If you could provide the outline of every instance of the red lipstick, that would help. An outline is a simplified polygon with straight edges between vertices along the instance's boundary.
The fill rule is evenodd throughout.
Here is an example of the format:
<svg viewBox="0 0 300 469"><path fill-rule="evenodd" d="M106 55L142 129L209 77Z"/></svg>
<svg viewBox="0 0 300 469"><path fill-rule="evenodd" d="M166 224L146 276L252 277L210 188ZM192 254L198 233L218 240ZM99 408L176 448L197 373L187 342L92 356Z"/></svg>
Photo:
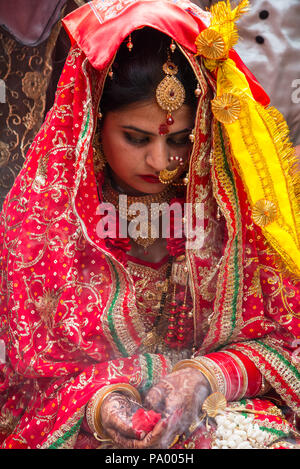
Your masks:
<svg viewBox="0 0 300 469"><path fill-rule="evenodd" d="M158 177L153 175L141 175L140 177L145 181L149 183L156 184L160 183L160 181Z"/></svg>

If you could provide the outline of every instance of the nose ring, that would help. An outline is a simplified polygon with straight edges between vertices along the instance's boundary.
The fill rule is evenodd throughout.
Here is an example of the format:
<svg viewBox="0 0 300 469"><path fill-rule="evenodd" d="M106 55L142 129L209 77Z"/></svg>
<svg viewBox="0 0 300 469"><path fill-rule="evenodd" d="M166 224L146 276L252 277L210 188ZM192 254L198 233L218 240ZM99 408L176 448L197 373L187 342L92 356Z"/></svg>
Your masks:
<svg viewBox="0 0 300 469"><path fill-rule="evenodd" d="M159 172L159 179L161 183L165 184L169 184L173 182L176 178L178 175L180 169L181 168L179 167L184 165L183 158L178 156L172 156L169 158L169 162L175 161L179 162L175 169L171 170L165 169Z"/></svg>
<svg viewBox="0 0 300 469"><path fill-rule="evenodd" d="M183 166L184 165L183 158L179 156L171 156L169 159L170 162L175 161L177 161L179 165L179 166Z"/></svg>

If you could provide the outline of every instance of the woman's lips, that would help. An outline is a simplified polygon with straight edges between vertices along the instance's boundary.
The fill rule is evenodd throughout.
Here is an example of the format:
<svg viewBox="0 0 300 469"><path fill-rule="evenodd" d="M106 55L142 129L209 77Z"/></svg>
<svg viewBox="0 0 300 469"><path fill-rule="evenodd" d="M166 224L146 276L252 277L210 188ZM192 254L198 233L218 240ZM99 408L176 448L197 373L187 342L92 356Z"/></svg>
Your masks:
<svg viewBox="0 0 300 469"><path fill-rule="evenodd" d="M141 175L140 177L145 181L153 184L157 184L161 182L160 181L158 177L153 175Z"/></svg>

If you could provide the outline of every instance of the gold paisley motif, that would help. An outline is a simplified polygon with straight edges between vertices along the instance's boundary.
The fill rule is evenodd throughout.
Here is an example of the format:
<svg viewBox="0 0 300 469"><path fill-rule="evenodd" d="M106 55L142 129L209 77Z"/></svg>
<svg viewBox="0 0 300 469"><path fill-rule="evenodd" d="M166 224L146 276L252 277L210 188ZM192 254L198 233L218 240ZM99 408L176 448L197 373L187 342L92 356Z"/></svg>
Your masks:
<svg viewBox="0 0 300 469"><path fill-rule="evenodd" d="M206 29L200 33L196 39L195 43L197 48L198 55L202 55L207 58L215 60L223 58L225 51L225 43L223 37L217 31L210 29Z"/></svg>
<svg viewBox="0 0 300 469"><path fill-rule="evenodd" d="M43 295L36 302L36 308L37 310L40 314L42 319L45 323L47 326L51 328L54 314L56 310L58 303L59 300L57 292L48 290L46 290Z"/></svg>
<svg viewBox="0 0 300 469"><path fill-rule="evenodd" d="M212 107L212 111L214 115L218 121L224 124L230 124L236 121L240 115L241 109L241 105L240 100L237 96L230 93L224 93L223 95L215 98L211 103Z"/></svg>
<svg viewBox="0 0 300 469"><path fill-rule="evenodd" d="M174 76L167 75L159 84L156 90L156 98L159 105L163 110L170 112L175 111L180 108L183 104L185 99L185 91L183 86L179 80Z"/></svg>
<svg viewBox="0 0 300 469"><path fill-rule="evenodd" d="M262 227L266 226L271 223L276 219L277 213L277 209L276 205L272 201L265 199L259 199L255 204L252 210L252 218L255 224Z"/></svg>

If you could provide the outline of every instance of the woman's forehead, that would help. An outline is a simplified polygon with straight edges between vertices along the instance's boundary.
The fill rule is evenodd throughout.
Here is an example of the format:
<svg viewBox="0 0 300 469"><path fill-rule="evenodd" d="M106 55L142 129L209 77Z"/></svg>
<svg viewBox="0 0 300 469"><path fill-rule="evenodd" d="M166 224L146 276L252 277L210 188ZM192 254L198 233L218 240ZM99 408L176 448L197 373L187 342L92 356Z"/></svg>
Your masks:
<svg viewBox="0 0 300 469"><path fill-rule="evenodd" d="M134 103L114 112L109 112L107 115L109 122L119 126L130 127L130 126L145 130L146 131L152 133L157 133L158 126L166 121L166 112L159 107L155 100L138 103ZM171 134L190 127L193 123L193 111L188 105L180 106L182 107L173 113L174 123L169 130Z"/></svg>

